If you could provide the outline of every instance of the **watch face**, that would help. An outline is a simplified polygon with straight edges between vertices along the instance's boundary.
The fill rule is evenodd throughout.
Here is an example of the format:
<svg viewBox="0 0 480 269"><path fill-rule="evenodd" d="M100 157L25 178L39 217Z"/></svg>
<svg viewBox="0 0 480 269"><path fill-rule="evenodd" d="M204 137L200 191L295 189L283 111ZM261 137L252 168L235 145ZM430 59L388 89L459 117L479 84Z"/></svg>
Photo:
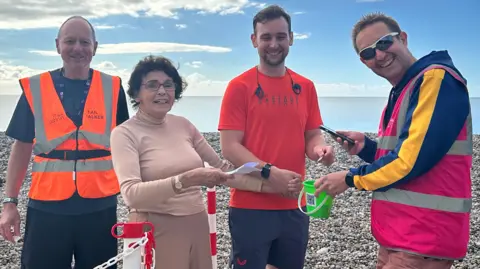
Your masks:
<svg viewBox="0 0 480 269"><path fill-rule="evenodd" d="M270 174L270 169L271 165L267 163L268 164L264 164L266 165L262 168L261 175L264 179L268 179Z"/></svg>
<svg viewBox="0 0 480 269"><path fill-rule="evenodd" d="M175 186L177 189L181 189L183 187L181 182L179 180L177 176L175 179Z"/></svg>

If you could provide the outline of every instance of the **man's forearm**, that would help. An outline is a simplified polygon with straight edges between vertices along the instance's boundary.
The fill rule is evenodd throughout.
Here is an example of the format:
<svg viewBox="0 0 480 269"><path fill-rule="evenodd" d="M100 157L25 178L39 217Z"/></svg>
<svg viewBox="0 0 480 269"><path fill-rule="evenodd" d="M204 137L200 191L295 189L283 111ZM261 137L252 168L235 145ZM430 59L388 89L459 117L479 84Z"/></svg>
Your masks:
<svg viewBox="0 0 480 269"><path fill-rule="evenodd" d="M261 169L265 165L265 161L261 160L252 153L240 143L234 143L228 147L228 149L223 151L224 158L231 162L236 168L248 162L258 162L257 168ZM253 177L249 180L261 179L262 181L259 191L257 188L257 192L270 193L278 193L270 184L269 180L265 180L261 177L260 172L253 172L248 175Z"/></svg>
<svg viewBox="0 0 480 269"><path fill-rule="evenodd" d="M260 168L264 166L266 162L261 160L252 153L240 143L234 143L225 148L224 146L222 153L225 159L231 162L235 167L239 167L248 162L257 162L258 164L257 168ZM250 174L255 176L260 177L260 172L254 172Z"/></svg>
<svg viewBox="0 0 480 269"><path fill-rule="evenodd" d="M322 134L320 129L318 129L314 130L308 131L305 137L306 141L306 147L305 152L307 156L310 160L317 161L317 155L314 150L316 146L322 146L326 144L323 134Z"/></svg>
<svg viewBox="0 0 480 269"><path fill-rule="evenodd" d="M32 144L18 141L15 141L13 145L12 145L10 157L8 162L6 179L5 196L8 197L18 197L19 192L26 174L31 157L32 151Z"/></svg>

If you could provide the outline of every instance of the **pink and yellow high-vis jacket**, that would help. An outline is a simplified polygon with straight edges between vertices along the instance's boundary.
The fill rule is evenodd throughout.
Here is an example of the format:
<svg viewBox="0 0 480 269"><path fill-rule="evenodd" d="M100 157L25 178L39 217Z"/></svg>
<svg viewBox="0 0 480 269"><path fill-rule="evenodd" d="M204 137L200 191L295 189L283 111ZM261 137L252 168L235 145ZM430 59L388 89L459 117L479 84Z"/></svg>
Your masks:
<svg viewBox="0 0 480 269"><path fill-rule="evenodd" d="M466 82L452 64L445 64L440 61L428 61L428 57L436 59L445 57L446 52L436 52L424 58L406 73L407 79L402 83L401 88L391 91L397 101L386 107L382 114L376 143L369 139L360 157L371 163L350 171L354 174L352 185L361 190L373 190L371 209L371 225L372 233L380 245L388 249L402 251L428 257L453 260L462 259L466 256L469 238L469 225L472 202L471 197L472 133L472 122Z"/></svg>

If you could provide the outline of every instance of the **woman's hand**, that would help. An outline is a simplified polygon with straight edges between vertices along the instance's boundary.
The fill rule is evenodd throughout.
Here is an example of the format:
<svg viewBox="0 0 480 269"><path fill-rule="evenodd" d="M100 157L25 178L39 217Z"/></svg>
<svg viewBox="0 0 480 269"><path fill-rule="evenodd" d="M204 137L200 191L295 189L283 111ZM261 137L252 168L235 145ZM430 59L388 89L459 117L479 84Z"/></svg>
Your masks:
<svg viewBox="0 0 480 269"><path fill-rule="evenodd" d="M197 168L187 172L179 179L184 187L197 186L205 186L211 188L217 185L224 184L228 179L232 179L235 177L232 175L230 175L217 168L208 168L200 167L202 168Z"/></svg>

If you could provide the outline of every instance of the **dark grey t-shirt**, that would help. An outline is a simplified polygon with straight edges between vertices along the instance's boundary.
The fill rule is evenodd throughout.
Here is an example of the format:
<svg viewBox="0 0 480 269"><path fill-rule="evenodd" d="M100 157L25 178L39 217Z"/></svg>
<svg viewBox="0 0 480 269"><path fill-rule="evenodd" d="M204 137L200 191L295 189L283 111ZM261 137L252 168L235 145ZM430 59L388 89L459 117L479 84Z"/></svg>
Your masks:
<svg viewBox="0 0 480 269"><path fill-rule="evenodd" d="M88 94L90 80L74 80L63 77L60 68L50 72L57 92L68 117L79 127L82 123L84 106L86 98ZM63 201L41 201L30 199L28 206L36 209L52 213L74 215L89 213L105 209L116 205L117 201L116 195L104 198L96 199L88 199L80 197L77 192L70 198ZM17 140L28 143L33 143L35 135L35 126L34 117L29 105L23 92L14 111L12 118L6 131L6 135ZM124 90L121 87L118 102L118 108L116 117L118 126L129 118L128 107ZM90 78L93 73L90 69Z"/></svg>

